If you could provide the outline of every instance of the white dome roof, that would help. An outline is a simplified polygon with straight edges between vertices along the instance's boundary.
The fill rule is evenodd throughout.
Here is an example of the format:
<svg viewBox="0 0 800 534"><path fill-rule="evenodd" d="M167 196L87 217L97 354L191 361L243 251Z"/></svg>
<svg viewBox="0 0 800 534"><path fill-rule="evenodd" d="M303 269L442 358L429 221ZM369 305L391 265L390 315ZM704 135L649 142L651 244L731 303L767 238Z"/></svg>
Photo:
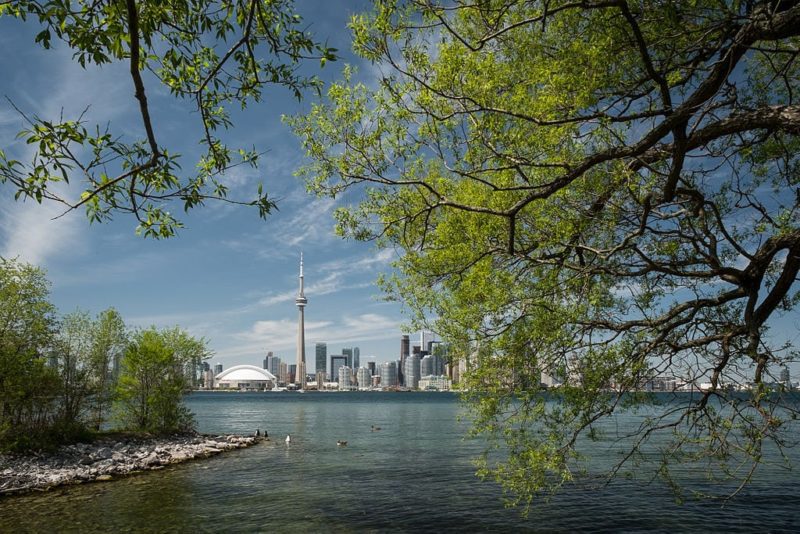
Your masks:
<svg viewBox="0 0 800 534"><path fill-rule="evenodd" d="M253 381L264 381L268 380L275 381L276 378L273 374L266 370L252 365L238 365L230 368L215 376L215 380L234 381L240 382Z"/></svg>

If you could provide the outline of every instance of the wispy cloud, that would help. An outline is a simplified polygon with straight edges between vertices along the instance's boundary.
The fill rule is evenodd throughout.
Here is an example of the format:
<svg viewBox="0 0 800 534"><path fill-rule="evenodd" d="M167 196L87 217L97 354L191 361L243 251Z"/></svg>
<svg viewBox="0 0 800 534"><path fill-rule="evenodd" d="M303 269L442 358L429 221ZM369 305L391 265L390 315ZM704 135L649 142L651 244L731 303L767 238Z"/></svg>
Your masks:
<svg viewBox="0 0 800 534"><path fill-rule="evenodd" d="M377 314L362 314L353 316L345 316L337 321L305 322L305 335L307 344L322 341L331 344L347 344L382 339L399 330L399 322L389 317ZM233 358L264 354L266 350L285 351L296 347L295 333L297 328L297 320L286 318L277 320L257 321L247 330L238 333L233 336L235 343L219 350L218 355Z"/></svg>

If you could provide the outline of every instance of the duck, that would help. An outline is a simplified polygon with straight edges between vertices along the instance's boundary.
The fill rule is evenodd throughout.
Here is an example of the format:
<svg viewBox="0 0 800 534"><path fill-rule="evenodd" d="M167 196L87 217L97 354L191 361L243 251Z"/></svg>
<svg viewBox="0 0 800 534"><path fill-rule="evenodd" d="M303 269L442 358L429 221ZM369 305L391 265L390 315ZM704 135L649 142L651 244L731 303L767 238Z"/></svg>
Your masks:
<svg viewBox="0 0 800 534"><path fill-rule="evenodd" d="M372 424L371 429L372 432L379 431L381 430L381 427L378 427Z"/></svg>
<svg viewBox="0 0 800 534"><path fill-rule="evenodd" d="M337 446L344 447L342 446L347 446L348 441L337 440Z"/></svg>

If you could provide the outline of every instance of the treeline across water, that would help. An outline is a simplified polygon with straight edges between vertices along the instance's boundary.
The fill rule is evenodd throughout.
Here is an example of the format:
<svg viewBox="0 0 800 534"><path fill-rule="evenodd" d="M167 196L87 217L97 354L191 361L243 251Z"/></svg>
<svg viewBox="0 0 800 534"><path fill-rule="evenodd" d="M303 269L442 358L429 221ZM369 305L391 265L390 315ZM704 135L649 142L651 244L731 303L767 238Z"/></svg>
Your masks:
<svg viewBox="0 0 800 534"><path fill-rule="evenodd" d="M81 310L60 316L49 298L49 283L42 269L15 260L0 258L0 451L20 451L52 448L62 443L91 438L94 433L107 429L161 433L189 430L193 425L192 414L182 403L183 393L193 386L199 364L210 355L204 339L196 339L177 327L167 329L147 328L128 329L117 310L108 309L93 317Z"/></svg>

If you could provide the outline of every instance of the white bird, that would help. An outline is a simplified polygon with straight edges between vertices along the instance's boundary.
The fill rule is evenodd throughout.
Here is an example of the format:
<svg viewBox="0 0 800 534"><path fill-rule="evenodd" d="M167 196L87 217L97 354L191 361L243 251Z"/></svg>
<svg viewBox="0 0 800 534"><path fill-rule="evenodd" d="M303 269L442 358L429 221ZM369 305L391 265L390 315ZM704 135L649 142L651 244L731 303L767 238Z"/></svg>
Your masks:
<svg viewBox="0 0 800 534"><path fill-rule="evenodd" d="M291 442L291 438L290 435L287 435L285 441L287 444Z"/></svg>

